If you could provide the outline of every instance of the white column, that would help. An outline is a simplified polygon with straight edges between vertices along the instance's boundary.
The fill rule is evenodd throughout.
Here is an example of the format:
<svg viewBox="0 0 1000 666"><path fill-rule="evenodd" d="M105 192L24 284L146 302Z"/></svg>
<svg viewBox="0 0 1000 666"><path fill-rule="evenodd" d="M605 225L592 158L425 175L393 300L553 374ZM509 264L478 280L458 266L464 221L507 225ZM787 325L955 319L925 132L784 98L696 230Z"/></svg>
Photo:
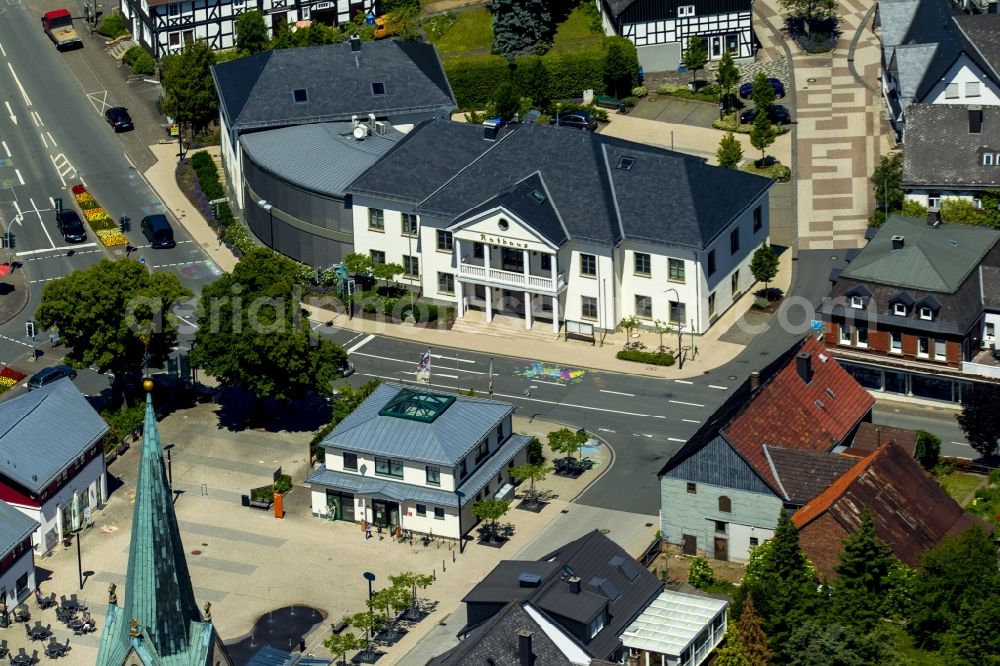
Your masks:
<svg viewBox="0 0 1000 666"><path fill-rule="evenodd" d="M529 331L531 329L533 324L532 317L532 293L529 291L524 291L525 328Z"/></svg>
<svg viewBox="0 0 1000 666"><path fill-rule="evenodd" d="M492 301L493 295L491 286L487 285L485 288L486 304L486 323L491 323L493 318Z"/></svg>
<svg viewBox="0 0 1000 666"><path fill-rule="evenodd" d="M457 317L462 319L465 313L464 292L464 287L460 281L462 260L460 239L453 237L453 254L455 259L456 275Z"/></svg>
<svg viewBox="0 0 1000 666"><path fill-rule="evenodd" d="M456 283L457 309L457 318L464 318L465 309L464 306L464 288L463 284L456 275Z"/></svg>
<svg viewBox="0 0 1000 666"><path fill-rule="evenodd" d="M558 290L557 279L557 255L553 254L551 257L550 268L551 278L554 290Z"/></svg>
<svg viewBox="0 0 1000 666"><path fill-rule="evenodd" d="M489 270L491 267L491 258L490 245L483 243L484 251L484 266L487 270L486 272L487 278L489 275Z"/></svg>
<svg viewBox="0 0 1000 666"><path fill-rule="evenodd" d="M552 315L553 333L558 334L559 330L559 300L558 294L552 296Z"/></svg>

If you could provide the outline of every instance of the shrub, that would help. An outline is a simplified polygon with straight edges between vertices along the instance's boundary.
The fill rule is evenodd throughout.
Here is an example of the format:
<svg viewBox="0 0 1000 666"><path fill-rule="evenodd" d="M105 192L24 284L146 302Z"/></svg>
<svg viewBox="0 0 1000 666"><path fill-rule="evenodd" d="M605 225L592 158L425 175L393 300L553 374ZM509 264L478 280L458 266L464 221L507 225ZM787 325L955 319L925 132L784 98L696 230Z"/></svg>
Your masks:
<svg viewBox="0 0 1000 666"><path fill-rule="evenodd" d="M701 557L695 557L691 562L688 578L688 583L697 589L704 590L711 586L715 581L713 569L707 560Z"/></svg>
<svg viewBox="0 0 1000 666"><path fill-rule="evenodd" d="M543 453L543 448L541 443L537 437L532 437L532 438L527 445L528 464L534 465L543 463L545 460Z"/></svg>
<svg viewBox="0 0 1000 666"><path fill-rule="evenodd" d="M670 366L674 364L675 360L673 355L669 353L649 352L638 350L622 350L616 353L616 359L661 366Z"/></svg>
<svg viewBox="0 0 1000 666"><path fill-rule="evenodd" d="M758 166L752 161L740 167L742 171L784 182L790 178L792 169L776 161L765 166Z"/></svg>
<svg viewBox="0 0 1000 666"><path fill-rule="evenodd" d="M143 423L145 412L145 407L143 403L114 411L105 409L100 414L110 428L103 438L103 446L105 453L109 453L119 447L128 435L136 431Z"/></svg>
<svg viewBox="0 0 1000 666"><path fill-rule="evenodd" d="M290 475L284 474L274 483L274 491L281 494L284 494L290 491L292 487L292 480Z"/></svg>
<svg viewBox="0 0 1000 666"><path fill-rule="evenodd" d="M111 39L127 34L128 30L126 22L121 13L114 12L104 16L97 30L98 34Z"/></svg>
<svg viewBox="0 0 1000 666"><path fill-rule="evenodd" d="M941 441L939 437L927 431L921 429L916 431L917 437L916 444L915 457L925 469L932 470L937 466L940 456Z"/></svg>
<svg viewBox="0 0 1000 666"><path fill-rule="evenodd" d="M123 62L127 65L132 66L142 53L146 53L143 47L137 45L128 49L123 56Z"/></svg>
<svg viewBox="0 0 1000 666"><path fill-rule="evenodd" d="M753 128L753 124L740 124L738 114L734 113L726 115L722 120L714 120L712 124L714 128L726 131L730 131L736 133L749 134ZM778 125L774 126L779 136L789 131L788 126Z"/></svg>
<svg viewBox="0 0 1000 666"><path fill-rule="evenodd" d="M632 89L631 94L632 97L639 98L644 97L648 95L648 91L647 87L643 86L637 86Z"/></svg>
<svg viewBox="0 0 1000 666"><path fill-rule="evenodd" d="M135 59L132 65L132 75L150 75L154 74L156 70L156 66L152 56L147 52L144 49Z"/></svg>

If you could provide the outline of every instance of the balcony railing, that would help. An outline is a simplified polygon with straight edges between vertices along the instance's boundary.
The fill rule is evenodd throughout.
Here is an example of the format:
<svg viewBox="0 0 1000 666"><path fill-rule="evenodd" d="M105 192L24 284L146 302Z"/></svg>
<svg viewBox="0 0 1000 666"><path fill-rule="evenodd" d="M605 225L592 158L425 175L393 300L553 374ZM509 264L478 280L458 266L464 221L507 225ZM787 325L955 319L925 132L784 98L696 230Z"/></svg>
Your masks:
<svg viewBox="0 0 1000 666"><path fill-rule="evenodd" d="M1000 379L1000 366L990 365L972 362L963 362L960 368L964 374L971 374L991 378L996 378Z"/></svg>
<svg viewBox="0 0 1000 666"><path fill-rule="evenodd" d="M459 266L459 277L465 277L480 280L500 286L515 287L523 289L554 292L561 288L564 284L564 278L562 274L558 275L555 281L551 278L486 267L474 264L462 263Z"/></svg>

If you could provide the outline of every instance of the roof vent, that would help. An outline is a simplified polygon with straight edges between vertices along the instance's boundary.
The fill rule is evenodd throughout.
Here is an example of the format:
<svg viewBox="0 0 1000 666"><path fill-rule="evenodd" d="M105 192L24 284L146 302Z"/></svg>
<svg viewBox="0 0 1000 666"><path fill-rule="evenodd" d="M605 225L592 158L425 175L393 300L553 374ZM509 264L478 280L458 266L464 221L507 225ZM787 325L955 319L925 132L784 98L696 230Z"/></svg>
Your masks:
<svg viewBox="0 0 1000 666"><path fill-rule="evenodd" d="M535 659L532 650L532 632L528 630L522 629L518 633L518 666L533 666Z"/></svg>
<svg viewBox="0 0 1000 666"><path fill-rule="evenodd" d="M979 107L970 107L968 111L969 133L972 134L982 134L983 116L983 110Z"/></svg>
<svg viewBox="0 0 1000 666"><path fill-rule="evenodd" d="M529 196L538 204L543 204L546 200L546 196L537 189L533 189L529 192Z"/></svg>
<svg viewBox="0 0 1000 666"><path fill-rule="evenodd" d="M635 159L630 157L624 157L624 156L619 159L617 166L617 169L628 171L632 171L631 170L635 162Z"/></svg>
<svg viewBox="0 0 1000 666"><path fill-rule="evenodd" d="M356 141L361 141L368 137L370 132L369 128L365 125L358 124L360 125L355 126L353 130L353 136Z"/></svg>
<svg viewBox="0 0 1000 666"><path fill-rule="evenodd" d="M826 394L831 398L836 398L836 396L832 388L829 387L825 389Z"/></svg>
<svg viewBox="0 0 1000 666"><path fill-rule="evenodd" d="M537 588L540 584L542 579L540 575L528 572L524 572L519 575L518 579L519 587L524 588Z"/></svg>
<svg viewBox="0 0 1000 666"><path fill-rule="evenodd" d="M803 381L804 383L809 384L812 380L811 357L810 353L806 352L801 352L796 355L796 367L797 373Z"/></svg>
<svg viewBox="0 0 1000 666"><path fill-rule="evenodd" d="M826 409L824 403L817 399L817 400L814 401L815 404L819 409L824 410Z"/></svg>
<svg viewBox="0 0 1000 666"><path fill-rule="evenodd" d="M295 103L299 104L303 104L308 102L308 94L306 89L302 88L298 89L293 89L293 98Z"/></svg>
<svg viewBox="0 0 1000 666"><path fill-rule="evenodd" d="M361 48L361 43L360 38L356 32L350 36L351 52L360 52Z"/></svg>
<svg viewBox="0 0 1000 666"><path fill-rule="evenodd" d="M581 590L581 580L578 576L573 576L568 579L569 587L571 593L575 594L579 594Z"/></svg>
<svg viewBox="0 0 1000 666"><path fill-rule="evenodd" d="M894 250L902 249L905 244L905 237L901 235L895 235L891 237L891 249Z"/></svg>
<svg viewBox="0 0 1000 666"><path fill-rule="evenodd" d="M385 96L385 87L384 83L380 82L374 82L371 84L373 96Z"/></svg>

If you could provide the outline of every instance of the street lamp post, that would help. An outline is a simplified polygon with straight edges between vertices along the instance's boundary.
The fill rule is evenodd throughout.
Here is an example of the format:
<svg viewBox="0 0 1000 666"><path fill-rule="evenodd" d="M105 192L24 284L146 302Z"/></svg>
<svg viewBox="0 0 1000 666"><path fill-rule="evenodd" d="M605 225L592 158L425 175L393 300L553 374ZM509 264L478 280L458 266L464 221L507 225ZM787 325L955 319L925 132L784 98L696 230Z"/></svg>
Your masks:
<svg viewBox="0 0 1000 666"><path fill-rule="evenodd" d="M372 601L373 597L372 584L376 577L374 573L368 571L364 571L363 576L368 582L368 596L369 618L369 624L367 628L367 634L368 638L366 646L366 651L371 658L371 645L373 630L372 624L373 620L373 614Z"/></svg>
<svg viewBox="0 0 1000 666"><path fill-rule="evenodd" d="M464 535L462 531L462 500L466 494L459 490L454 490L457 500L458 535L459 540L460 554L464 554Z"/></svg>
<svg viewBox="0 0 1000 666"><path fill-rule="evenodd" d="M678 317L677 325L678 327L678 359L679 369L683 368L682 338L683 320ZM678 291L674 288L667 288L663 293L673 292L677 303L679 307L681 303ZM668 322L670 318L669 305L668 302Z"/></svg>

